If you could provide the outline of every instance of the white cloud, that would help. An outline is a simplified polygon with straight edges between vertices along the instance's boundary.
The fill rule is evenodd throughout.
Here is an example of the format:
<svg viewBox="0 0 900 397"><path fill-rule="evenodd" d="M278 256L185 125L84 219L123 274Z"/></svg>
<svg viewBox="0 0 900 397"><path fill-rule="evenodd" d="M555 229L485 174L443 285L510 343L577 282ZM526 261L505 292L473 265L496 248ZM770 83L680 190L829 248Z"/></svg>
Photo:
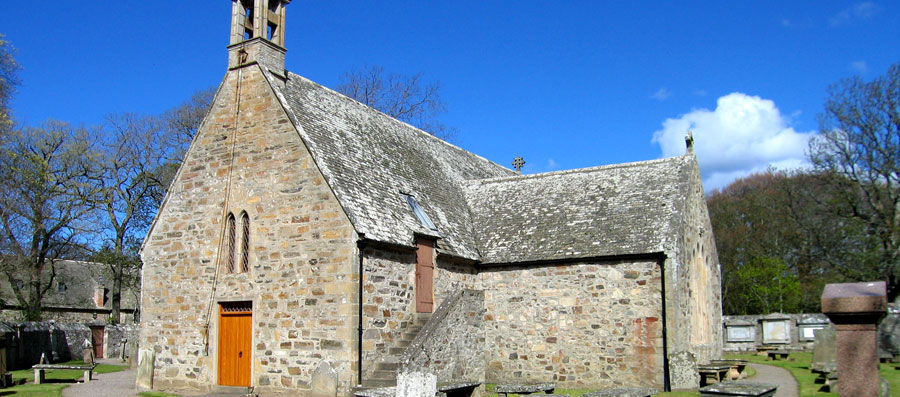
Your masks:
<svg viewBox="0 0 900 397"><path fill-rule="evenodd" d="M654 132L653 142L660 145L664 157L678 156L685 153L684 137L689 129L693 132L695 150L704 180L704 187L708 190L723 187L735 179L756 172L764 171L771 166L780 169L793 169L807 165L805 153L810 138L815 132L798 132L789 126L789 118L783 116L773 101L740 93L732 93L718 98L716 110L697 109L679 117L665 120L662 124L662 129Z"/></svg>
<svg viewBox="0 0 900 397"><path fill-rule="evenodd" d="M546 166L546 170L548 171L552 171L557 169L558 168L558 164L552 158L548 158Z"/></svg>
<svg viewBox="0 0 900 397"><path fill-rule="evenodd" d="M851 23L855 21L868 19L880 12L881 8L873 2L867 2L858 3L837 13L829 19L829 24L833 27L839 26Z"/></svg>
<svg viewBox="0 0 900 397"><path fill-rule="evenodd" d="M859 60L851 63L851 68L855 71L860 74L865 73L868 69L867 63L863 60Z"/></svg>
<svg viewBox="0 0 900 397"><path fill-rule="evenodd" d="M661 101L662 101L670 97L672 94L669 90L664 87L661 87L661 88L651 95L651 98Z"/></svg>

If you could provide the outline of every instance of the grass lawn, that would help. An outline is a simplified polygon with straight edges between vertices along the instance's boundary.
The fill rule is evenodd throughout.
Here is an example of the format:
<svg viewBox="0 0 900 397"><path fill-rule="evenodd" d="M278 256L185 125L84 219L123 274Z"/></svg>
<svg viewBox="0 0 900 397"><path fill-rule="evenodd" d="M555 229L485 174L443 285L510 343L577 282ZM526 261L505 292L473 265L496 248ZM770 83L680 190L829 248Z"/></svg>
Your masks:
<svg viewBox="0 0 900 397"><path fill-rule="evenodd" d="M83 378L84 371L76 370L51 370L45 371L45 384L34 385L34 371L31 369L23 369L21 370L11 371L13 382L16 386L4 389L0 389L0 395L5 396L29 396L40 397L61 396L61 391L66 387L79 381ZM123 366L103 364L98 364L94 370L94 374L100 374L121 371L129 367ZM85 364L80 360L75 360L59 364L80 365Z"/></svg>
<svg viewBox="0 0 900 397"><path fill-rule="evenodd" d="M829 393L818 391L823 385L814 383L818 375L812 373L809 368L812 360L812 353L795 352L790 354L788 360L778 360L770 361L764 356L760 356L752 354L728 355L728 358L735 358L744 359L754 363L771 365L781 367L787 369L797 381L799 386L799 392L801 397L815 396L832 396L836 397L839 394L828 392ZM897 364L881 364L880 369L881 376L886 378L890 386L891 395L896 396L900 396L900 370L896 369Z"/></svg>
<svg viewBox="0 0 900 397"><path fill-rule="evenodd" d="M583 394L598 391L598 389L556 389L553 394L560 395L568 395L572 397L581 397ZM699 392L664 392L657 395L663 397L694 397L699 396ZM495 386L495 384L487 384L485 385L488 397L496 397L497 393L492 393ZM510 396L520 396L517 394L510 394ZM526 394L521 396L527 396Z"/></svg>

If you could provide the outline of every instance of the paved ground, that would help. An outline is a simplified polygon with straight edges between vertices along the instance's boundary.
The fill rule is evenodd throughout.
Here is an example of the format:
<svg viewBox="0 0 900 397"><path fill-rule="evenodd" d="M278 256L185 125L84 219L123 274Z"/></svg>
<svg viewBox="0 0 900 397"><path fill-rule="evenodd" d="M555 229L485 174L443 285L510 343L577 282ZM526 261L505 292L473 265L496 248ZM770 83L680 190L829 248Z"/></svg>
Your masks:
<svg viewBox="0 0 900 397"><path fill-rule="evenodd" d="M789 372L783 368L767 365L750 363L749 365L758 373L753 377L745 381L777 384L778 388L775 397L798 397L798 387L797 383Z"/></svg>
<svg viewBox="0 0 900 397"><path fill-rule="evenodd" d="M135 382L136 376L136 369L128 369L128 370L104 374L93 374L91 382L75 384L64 389L62 393L64 397L120 397L136 396ZM120 360L110 359L99 359L100 363L121 365Z"/></svg>

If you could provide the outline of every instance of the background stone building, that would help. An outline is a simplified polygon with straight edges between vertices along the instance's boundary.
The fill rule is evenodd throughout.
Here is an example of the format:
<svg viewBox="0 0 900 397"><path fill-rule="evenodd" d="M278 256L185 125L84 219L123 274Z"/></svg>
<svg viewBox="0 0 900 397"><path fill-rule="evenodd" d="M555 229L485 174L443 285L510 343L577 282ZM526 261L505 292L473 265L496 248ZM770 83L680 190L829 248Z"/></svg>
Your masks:
<svg viewBox="0 0 900 397"><path fill-rule="evenodd" d="M154 351L154 388L208 390L223 386L254 386L257 392L300 394L330 388L345 396L356 386L392 384L396 369L412 366L438 373L440 380L460 379L493 382L555 381L562 387L604 388L619 385L689 388L697 386L696 364L722 355L720 274L697 164L693 154L668 159L524 176L445 142L284 69L283 27L285 1L235 0L227 73L144 243L141 348Z"/></svg>
<svg viewBox="0 0 900 397"><path fill-rule="evenodd" d="M43 299L43 319L61 322L89 322L100 325L106 324L112 311L110 285L112 280L108 265L102 263L67 260L58 260L53 263L55 276ZM3 276L0 280L0 299L2 299L2 310L0 310L0 321L14 322L22 320L21 310L8 278ZM120 323L127 324L135 323L136 305L141 291L126 287L122 290L121 313Z"/></svg>

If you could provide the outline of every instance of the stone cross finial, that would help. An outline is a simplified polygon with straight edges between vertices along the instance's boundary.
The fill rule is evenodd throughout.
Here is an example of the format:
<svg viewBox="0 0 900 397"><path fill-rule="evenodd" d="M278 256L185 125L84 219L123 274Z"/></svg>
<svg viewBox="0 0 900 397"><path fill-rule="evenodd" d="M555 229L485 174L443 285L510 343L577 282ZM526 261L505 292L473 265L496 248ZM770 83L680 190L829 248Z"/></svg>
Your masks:
<svg viewBox="0 0 900 397"><path fill-rule="evenodd" d="M694 152L694 143L693 132L689 129L685 137L685 142L686 146L687 154L693 154Z"/></svg>
<svg viewBox="0 0 900 397"><path fill-rule="evenodd" d="M512 164L515 169L517 173L521 174L521 170L525 163L524 159L520 156L516 156L518 157L515 157Z"/></svg>

